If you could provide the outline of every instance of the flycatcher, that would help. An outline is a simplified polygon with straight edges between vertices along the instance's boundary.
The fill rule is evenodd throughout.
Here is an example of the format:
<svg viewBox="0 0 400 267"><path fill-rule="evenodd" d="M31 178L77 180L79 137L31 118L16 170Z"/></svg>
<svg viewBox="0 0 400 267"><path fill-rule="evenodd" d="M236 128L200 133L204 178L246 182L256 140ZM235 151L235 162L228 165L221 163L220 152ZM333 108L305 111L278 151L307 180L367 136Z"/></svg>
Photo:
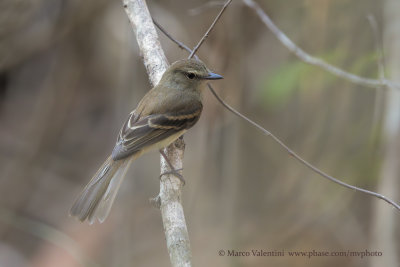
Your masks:
<svg viewBox="0 0 400 267"><path fill-rule="evenodd" d="M83 222L87 219L91 225L96 219L102 223L107 216L130 163L148 151L166 147L182 135L199 120L202 110L202 93L204 86L204 81L208 80L223 79L220 75L213 73L200 61L192 59L176 61L164 73L158 85L151 89L142 99L135 110L131 112L127 120L120 130L116 144L111 154L92 178L78 197L70 210L70 214ZM172 167L164 153L163 155L172 169ZM177 173L178 178L184 179Z"/></svg>

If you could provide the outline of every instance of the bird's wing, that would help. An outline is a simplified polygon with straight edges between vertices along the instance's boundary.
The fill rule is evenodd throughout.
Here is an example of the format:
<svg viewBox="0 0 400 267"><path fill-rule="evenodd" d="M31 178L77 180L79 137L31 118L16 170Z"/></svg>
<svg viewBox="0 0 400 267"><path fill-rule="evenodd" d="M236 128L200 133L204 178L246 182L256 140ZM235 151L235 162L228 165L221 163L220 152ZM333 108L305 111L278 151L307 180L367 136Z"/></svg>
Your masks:
<svg viewBox="0 0 400 267"><path fill-rule="evenodd" d="M190 128L197 122L201 114L202 108L202 103L196 103L186 108L179 110L179 112L160 114L154 114L141 118L134 112L132 112L120 131L117 142L113 150L112 155L113 160L117 160L122 159L149 147L172 136Z"/></svg>

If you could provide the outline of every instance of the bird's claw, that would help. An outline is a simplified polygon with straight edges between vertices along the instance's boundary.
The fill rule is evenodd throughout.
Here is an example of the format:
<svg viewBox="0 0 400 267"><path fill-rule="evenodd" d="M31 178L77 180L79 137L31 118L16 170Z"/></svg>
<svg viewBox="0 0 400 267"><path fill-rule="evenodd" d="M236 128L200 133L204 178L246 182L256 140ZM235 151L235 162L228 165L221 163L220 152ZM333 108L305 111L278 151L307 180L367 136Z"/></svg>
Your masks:
<svg viewBox="0 0 400 267"><path fill-rule="evenodd" d="M160 180L163 175L167 175L171 174L177 177L183 184L184 186L186 182L185 181L183 177L178 171L182 171L184 169L182 168L179 169L176 169L165 172L164 171L161 175L160 173Z"/></svg>

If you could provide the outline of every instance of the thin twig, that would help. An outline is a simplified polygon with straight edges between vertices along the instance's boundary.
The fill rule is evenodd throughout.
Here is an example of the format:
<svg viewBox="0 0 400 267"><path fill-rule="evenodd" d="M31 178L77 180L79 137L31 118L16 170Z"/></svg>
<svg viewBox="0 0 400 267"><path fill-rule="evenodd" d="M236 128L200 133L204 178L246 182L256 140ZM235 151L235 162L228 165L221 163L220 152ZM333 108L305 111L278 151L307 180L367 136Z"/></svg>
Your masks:
<svg viewBox="0 0 400 267"><path fill-rule="evenodd" d="M369 87L376 88L383 88L387 87L396 89L400 90L400 84L386 79L374 79L362 77L345 71L337 67L330 64L319 58L314 57L307 53L299 47L286 35L277 27L265 12L261 9L259 5L252 0L243 0L246 5L254 10L262 21L272 32L281 43L301 60L308 64L312 65L317 66L334 75L349 81L353 83Z"/></svg>
<svg viewBox="0 0 400 267"><path fill-rule="evenodd" d="M219 13L216 17L213 22L209 28L198 43L194 48L188 58L192 58L205 40L209 35L209 34L216 24L227 7L231 2L233 0L228 0L224 5Z"/></svg>
<svg viewBox="0 0 400 267"><path fill-rule="evenodd" d="M286 145L278 138L270 132L234 109L221 99L215 91L210 84L207 84L209 88L212 93L216 98L224 107L237 116L243 119L258 129L271 138L282 147L292 156L302 164L321 176L331 181L344 187L378 198L383 200L391 205L400 211L400 205L388 198L378 193L357 187L343 182L327 174L320 170L316 167L311 164L298 155ZM169 34L165 35L174 42L178 43L179 41L175 39ZM190 53L192 52L187 46L183 46L180 48L184 49Z"/></svg>
<svg viewBox="0 0 400 267"><path fill-rule="evenodd" d="M376 197L385 201L400 211L400 205L388 198L378 193L357 187L343 182L325 173L308 162L301 157L292 150L286 145L278 138L270 132L262 127L258 124L248 118L230 106L219 97L210 84L207 84L210 90L217 99L223 106L236 115L254 126L268 136L269 136L277 143L282 147L292 156L301 163L316 173L325 178L331 181L344 187Z"/></svg>
<svg viewBox="0 0 400 267"><path fill-rule="evenodd" d="M171 35L158 23L153 19L154 24L159 28L161 32L165 34L170 40L178 45L178 47L182 49L187 51L190 55L192 52L192 50L187 46L183 43L176 39ZM198 58L197 55L195 55L193 56Z"/></svg>
<svg viewBox="0 0 400 267"><path fill-rule="evenodd" d="M190 54L192 50L183 43L173 38L158 22L153 18L153 21L154 23L161 32L165 35L171 40L177 44L179 48L183 49L187 51L189 51ZM197 55L194 55L195 59L199 59Z"/></svg>

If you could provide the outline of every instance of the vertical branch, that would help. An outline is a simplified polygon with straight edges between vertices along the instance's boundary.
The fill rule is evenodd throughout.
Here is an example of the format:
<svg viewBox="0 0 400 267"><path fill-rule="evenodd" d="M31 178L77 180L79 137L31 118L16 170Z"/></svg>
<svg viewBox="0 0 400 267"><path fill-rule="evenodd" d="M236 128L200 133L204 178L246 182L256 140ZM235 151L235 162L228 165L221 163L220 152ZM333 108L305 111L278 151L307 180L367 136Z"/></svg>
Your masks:
<svg viewBox="0 0 400 267"><path fill-rule="evenodd" d="M180 180L173 175L162 175L160 183L160 193L156 199L161 211L168 250L172 266L191 266L191 253L188 233L181 201L182 187ZM123 0L124 7L136 34L136 38L138 43L149 78L153 86L159 82L168 65L166 58L159 42L156 30L146 4L145 0ZM184 144L183 139L179 139L168 147L164 151L175 169L181 169L183 164ZM169 171L168 165L161 156L161 173L165 173Z"/></svg>
<svg viewBox="0 0 400 267"><path fill-rule="evenodd" d="M157 85L166 69L168 68L168 63L161 46L160 42L159 42L157 33L154 27L153 22L145 1L143 0L123 0L124 7L126 12L135 32L140 51L143 56L143 61L151 82L153 86Z"/></svg>
<svg viewBox="0 0 400 267"><path fill-rule="evenodd" d="M371 26L372 31L374 39L376 52L377 52L378 60L377 59L378 67L379 78L382 82L385 78L385 65L383 49L383 45L381 37L379 33L378 25L374 15L370 14L367 17L367 18ZM382 117L382 113L384 102L384 95L387 91L377 90L375 94L374 107L373 115L371 124L373 128L379 128L380 122ZM373 135L375 131L371 131L371 135Z"/></svg>
<svg viewBox="0 0 400 267"><path fill-rule="evenodd" d="M399 178L400 168L399 164L400 152L400 91L390 88L385 92L386 104L383 116L384 121L383 136L385 141L382 156L382 164L380 176L377 186L379 191L385 194L391 195L394 199L399 200L400 196L398 189L400 185ZM385 266L398 266L400 258L399 254L400 244L397 234L399 229L399 217L394 214L390 208L374 203L372 216L371 239L371 245L385 252L384 257L372 257L369 267ZM387 57L386 65L389 71L390 78L395 82L400 82L400 56L398 48L400 44L400 35L398 31L400 24L400 19L397 12L400 7L399 1L395 0L384 0L383 5L384 16L383 40ZM381 65L382 73L379 78L384 78L383 67L383 59Z"/></svg>
<svg viewBox="0 0 400 267"><path fill-rule="evenodd" d="M283 32L279 29L271 19L261 8L257 3L252 0L243 0L244 4L255 11L258 16L261 20L271 31L280 42L291 52L304 62L308 64L316 66L336 76L349 81L353 83L368 87L377 88L382 88L387 87L396 89L400 89L400 84L386 79L374 79L361 77L351 73L345 71L337 67L330 64L319 58L312 56L303 50L299 47Z"/></svg>

